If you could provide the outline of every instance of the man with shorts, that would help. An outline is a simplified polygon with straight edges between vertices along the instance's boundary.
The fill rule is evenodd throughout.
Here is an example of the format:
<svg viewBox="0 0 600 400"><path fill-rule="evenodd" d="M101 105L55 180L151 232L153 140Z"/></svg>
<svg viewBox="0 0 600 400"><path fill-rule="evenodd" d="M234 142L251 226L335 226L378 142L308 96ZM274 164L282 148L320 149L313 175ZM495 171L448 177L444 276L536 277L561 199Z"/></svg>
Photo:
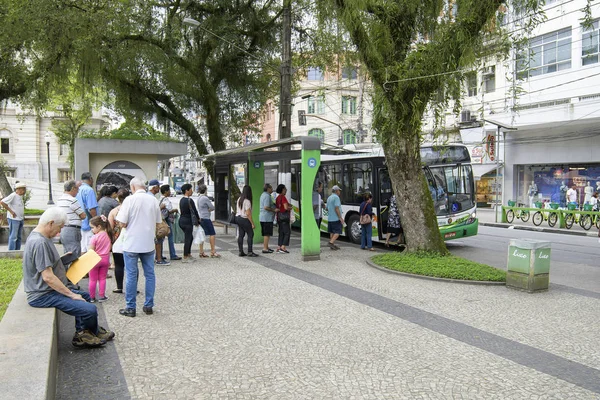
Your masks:
<svg viewBox="0 0 600 400"><path fill-rule="evenodd" d="M265 183L260 199L260 203L259 220L261 227L262 234L264 239L262 253L268 254L275 251L269 248L269 240L273 233L273 224L275 213L279 211L275 206L272 196L273 189L270 183Z"/></svg>
<svg viewBox="0 0 600 400"><path fill-rule="evenodd" d="M339 247L334 243L342 233L342 229L345 224L342 217L341 210L341 198L340 200L341 188L335 184L332 189L332 194L328 198L326 203L328 212L328 231L330 234L330 240L328 244L332 250L339 250Z"/></svg>

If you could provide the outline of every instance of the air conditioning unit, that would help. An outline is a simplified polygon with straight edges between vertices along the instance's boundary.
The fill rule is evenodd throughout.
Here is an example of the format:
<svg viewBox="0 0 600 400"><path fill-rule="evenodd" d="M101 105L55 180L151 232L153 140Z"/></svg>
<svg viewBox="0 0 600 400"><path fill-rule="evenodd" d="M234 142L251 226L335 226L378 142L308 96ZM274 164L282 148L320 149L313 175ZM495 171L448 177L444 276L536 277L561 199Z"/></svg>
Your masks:
<svg viewBox="0 0 600 400"><path fill-rule="evenodd" d="M462 110L460 114L460 123L467 123L471 122L471 111L469 110Z"/></svg>

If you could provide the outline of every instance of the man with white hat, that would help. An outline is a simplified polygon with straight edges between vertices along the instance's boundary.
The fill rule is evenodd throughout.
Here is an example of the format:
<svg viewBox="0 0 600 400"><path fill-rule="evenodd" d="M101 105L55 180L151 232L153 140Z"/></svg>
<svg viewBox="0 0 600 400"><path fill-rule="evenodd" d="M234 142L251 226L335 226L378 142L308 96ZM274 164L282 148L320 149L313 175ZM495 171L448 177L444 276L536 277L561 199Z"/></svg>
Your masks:
<svg viewBox="0 0 600 400"><path fill-rule="evenodd" d="M328 212L328 231L330 234L330 240L328 244L332 250L339 250L339 247L334 243L342 233L345 223L342 217L341 208L341 198L340 200L341 189L338 185L332 186L332 194L328 198L326 204Z"/></svg>
<svg viewBox="0 0 600 400"><path fill-rule="evenodd" d="M9 237L8 250L20 250L24 219L24 204L22 198L26 191L26 185L23 183L17 183L15 187L15 191L0 201L0 205L6 209L9 226Z"/></svg>

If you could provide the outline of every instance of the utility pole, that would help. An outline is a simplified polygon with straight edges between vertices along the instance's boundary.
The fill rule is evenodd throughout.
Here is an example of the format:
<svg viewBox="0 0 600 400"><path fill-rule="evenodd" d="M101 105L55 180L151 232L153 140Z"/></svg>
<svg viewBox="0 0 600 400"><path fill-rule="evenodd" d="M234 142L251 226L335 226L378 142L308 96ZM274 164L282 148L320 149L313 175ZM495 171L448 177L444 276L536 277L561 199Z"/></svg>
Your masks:
<svg viewBox="0 0 600 400"><path fill-rule="evenodd" d="M280 94L280 110L279 133L279 138L284 139L291 138L291 76L292 72L291 49L291 0L283 0L282 43L281 83ZM280 160L279 167L280 181L289 187L291 183L291 175L290 160ZM279 150L288 150L290 146L285 146Z"/></svg>

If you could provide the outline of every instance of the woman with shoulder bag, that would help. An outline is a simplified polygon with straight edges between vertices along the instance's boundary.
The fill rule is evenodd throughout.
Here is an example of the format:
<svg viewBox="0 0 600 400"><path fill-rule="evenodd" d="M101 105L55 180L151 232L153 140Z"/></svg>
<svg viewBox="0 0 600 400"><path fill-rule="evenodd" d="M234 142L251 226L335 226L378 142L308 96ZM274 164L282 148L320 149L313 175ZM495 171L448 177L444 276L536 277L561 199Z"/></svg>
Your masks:
<svg viewBox="0 0 600 400"><path fill-rule="evenodd" d="M242 257L246 256L253 257L259 256L253 252L253 238L255 225L252 218L252 191L250 185L245 185L243 188L242 193L236 204L236 220L239 230L238 238L239 256ZM248 246L248 253L244 253L243 248L243 240L246 233L248 236L247 242Z"/></svg>
<svg viewBox="0 0 600 400"><path fill-rule="evenodd" d="M277 214L278 228L279 233L278 238L278 248L275 252L285 254L290 253L285 246L289 246L291 230L290 226L291 220L291 211L292 207L289 203L286 197L287 189L284 184L279 184L276 189L277 196L276 201L276 208L280 210Z"/></svg>
<svg viewBox="0 0 600 400"><path fill-rule="evenodd" d="M112 250L115 269L115 279L117 288L113 290L113 293L122 293L123 291L124 270L125 266L122 250L118 248L115 244L120 236L123 229L118 221L116 221L116 217L125 198L130 195L129 189L123 188L117 192L117 197L119 205L111 210L108 216L108 220L112 233L112 242L113 246Z"/></svg>
<svg viewBox="0 0 600 400"><path fill-rule="evenodd" d="M375 251L372 246L372 218L373 214L372 207L372 196L369 192L365 196L365 200L361 203L360 208L361 241L361 249L365 250L367 249L370 251Z"/></svg>
<svg viewBox="0 0 600 400"><path fill-rule="evenodd" d="M191 255L191 251L193 239L193 232L194 226L200 226L200 218L194 202L191 198L193 191L192 184L183 184L181 189L184 196L180 201L179 207L180 213L179 226L183 231L185 236L184 243L184 253L182 262L186 263L191 261L194 259Z"/></svg>

